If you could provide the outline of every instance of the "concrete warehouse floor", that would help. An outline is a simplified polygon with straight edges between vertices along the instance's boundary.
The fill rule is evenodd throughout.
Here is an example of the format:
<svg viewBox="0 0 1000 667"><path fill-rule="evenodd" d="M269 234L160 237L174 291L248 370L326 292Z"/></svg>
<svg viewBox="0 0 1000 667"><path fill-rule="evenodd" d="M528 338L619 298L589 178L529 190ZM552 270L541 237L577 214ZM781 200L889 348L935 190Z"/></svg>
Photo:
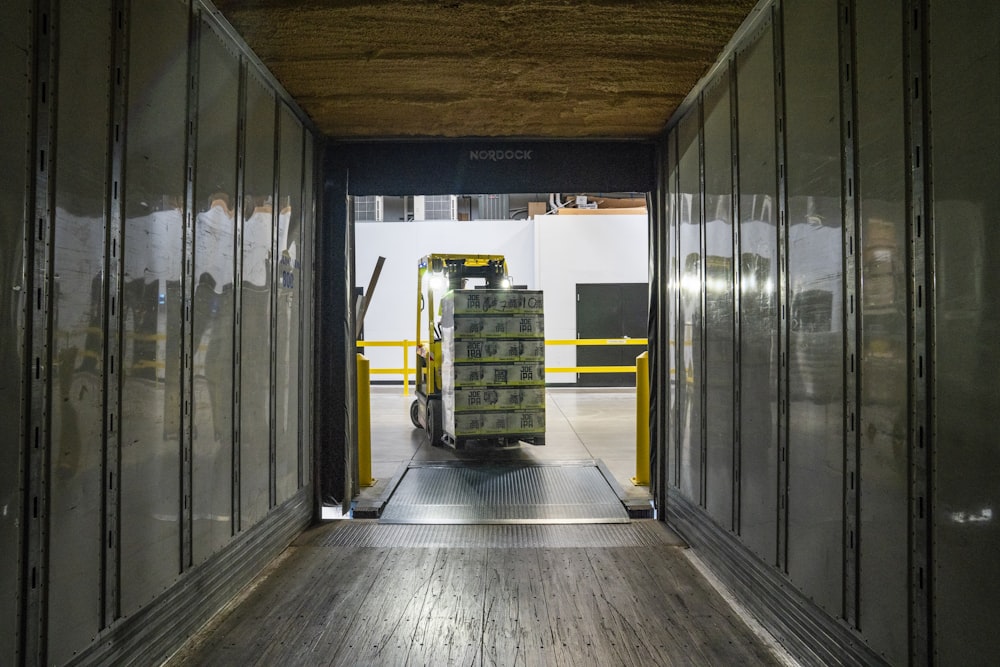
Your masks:
<svg viewBox="0 0 1000 667"><path fill-rule="evenodd" d="M371 397L372 433L372 474L376 481L374 486L362 489L362 499L380 497L403 464L422 464L434 462L465 462L548 463L599 460L603 462L627 497L635 501L650 501L648 486L634 486L631 478L636 474L635 443L635 389L548 388L546 403L546 445L539 447L526 444L501 449L485 445L470 445L463 451L448 447L431 447L423 430L414 429L409 418L409 408L414 396L403 396L398 386L373 386Z"/></svg>

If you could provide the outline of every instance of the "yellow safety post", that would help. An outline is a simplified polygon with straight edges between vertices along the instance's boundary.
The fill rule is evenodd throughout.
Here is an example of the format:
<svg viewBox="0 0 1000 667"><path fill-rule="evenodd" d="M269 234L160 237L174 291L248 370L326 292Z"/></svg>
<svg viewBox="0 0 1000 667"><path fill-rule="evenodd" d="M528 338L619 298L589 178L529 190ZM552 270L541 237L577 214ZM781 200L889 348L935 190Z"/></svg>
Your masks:
<svg viewBox="0 0 1000 667"><path fill-rule="evenodd" d="M403 340L403 396L409 396L409 376L410 372L408 360L409 344L411 343L407 340Z"/></svg>
<svg viewBox="0 0 1000 667"><path fill-rule="evenodd" d="M371 417L370 394L370 363L366 357L358 352L357 357L357 403L358 425L358 455L359 485L366 487L372 486L377 481L372 478L371 449Z"/></svg>
<svg viewBox="0 0 1000 667"><path fill-rule="evenodd" d="M649 421L649 391L648 352L644 352L636 358L636 476L631 479L636 486L648 486L650 482L650 444Z"/></svg>

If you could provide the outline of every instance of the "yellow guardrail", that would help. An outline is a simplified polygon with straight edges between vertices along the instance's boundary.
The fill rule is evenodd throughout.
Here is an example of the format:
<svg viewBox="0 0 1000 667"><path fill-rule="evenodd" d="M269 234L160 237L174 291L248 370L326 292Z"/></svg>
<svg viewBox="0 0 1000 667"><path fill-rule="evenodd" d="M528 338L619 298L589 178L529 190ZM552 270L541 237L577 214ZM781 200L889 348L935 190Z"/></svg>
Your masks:
<svg viewBox="0 0 1000 667"><path fill-rule="evenodd" d="M409 396L409 377L411 373L409 361L409 350L414 344L408 340L396 341L357 341L357 347L401 347L403 351L403 366L399 368L371 368L369 360L361 354L357 354L357 376L359 485L370 486L376 481L372 478L371 458L370 375L375 374L403 374L403 394ZM587 373L631 372L636 374L636 476L631 479L636 486L648 485L650 478L649 391L648 352L644 352L636 358L636 364L632 366L596 366L546 367L546 373L568 372ZM647 345L647 339L622 338L618 339L581 339L545 340L546 345L600 346Z"/></svg>
<svg viewBox="0 0 1000 667"><path fill-rule="evenodd" d="M388 347L401 347L403 354L403 367L383 368L369 368L370 375L403 375L403 396L409 396L409 388L410 376L413 372L411 368L409 354L411 349L414 345L413 341L408 340L386 341L372 341L360 340L355 342L358 348ZM647 338L618 338L608 339L545 339L546 346L564 346L568 345L579 346L642 346L647 345ZM561 367L546 367L546 373L636 373L636 365L629 366L583 366Z"/></svg>
<svg viewBox="0 0 1000 667"><path fill-rule="evenodd" d="M413 346L413 342L408 340L394 341L363 341L355 341L358 348L374 347L401 347L403 352L403 366L400 368L369 368L369 374L398 374L403 375L403 390L404 396L409 396L409 377L412 372L409 363L409 350Z"/></svg>
<svg viewBox="0 0 1000 667"><path fill-rule="evenodd" d="M612 339L600 338L598 339L545 339L545 345L566 345L589 346L607 346L630 345L647 345L647 338L616 338Z"/></svg>

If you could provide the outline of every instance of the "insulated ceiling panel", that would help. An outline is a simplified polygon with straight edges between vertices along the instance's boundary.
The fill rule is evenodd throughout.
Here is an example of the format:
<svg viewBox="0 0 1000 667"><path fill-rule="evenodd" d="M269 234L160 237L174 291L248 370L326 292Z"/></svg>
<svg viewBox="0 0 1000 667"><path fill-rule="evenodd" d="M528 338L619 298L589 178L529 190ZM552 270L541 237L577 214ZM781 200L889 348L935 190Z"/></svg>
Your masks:
<svg viewBox="0 0 1000 667"><path fill-rule="evenodd" d="M673 111L717 58L735 31L755 6L757 0L653 0L644 2L553 0L370 0L216 0L217 7L325 134L338 138L483 137L558 137L563 138L650 137L662 130Z"/></svg>

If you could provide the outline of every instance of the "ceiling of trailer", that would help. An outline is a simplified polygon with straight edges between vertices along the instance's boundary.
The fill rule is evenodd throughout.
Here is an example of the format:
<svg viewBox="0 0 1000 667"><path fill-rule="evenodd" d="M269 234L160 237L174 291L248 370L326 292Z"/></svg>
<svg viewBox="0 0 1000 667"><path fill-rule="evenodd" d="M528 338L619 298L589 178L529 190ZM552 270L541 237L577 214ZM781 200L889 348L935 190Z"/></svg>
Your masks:
<svg viewBox="0 0 1000 667"><path fill-rule="evenodd" d="M655 0L627 2L620 0L214 0L218 8L326 136L341 138L461 137L468 136L565 138L650 137L662 130L671 114L714 62L757 0Z"/></svg>

